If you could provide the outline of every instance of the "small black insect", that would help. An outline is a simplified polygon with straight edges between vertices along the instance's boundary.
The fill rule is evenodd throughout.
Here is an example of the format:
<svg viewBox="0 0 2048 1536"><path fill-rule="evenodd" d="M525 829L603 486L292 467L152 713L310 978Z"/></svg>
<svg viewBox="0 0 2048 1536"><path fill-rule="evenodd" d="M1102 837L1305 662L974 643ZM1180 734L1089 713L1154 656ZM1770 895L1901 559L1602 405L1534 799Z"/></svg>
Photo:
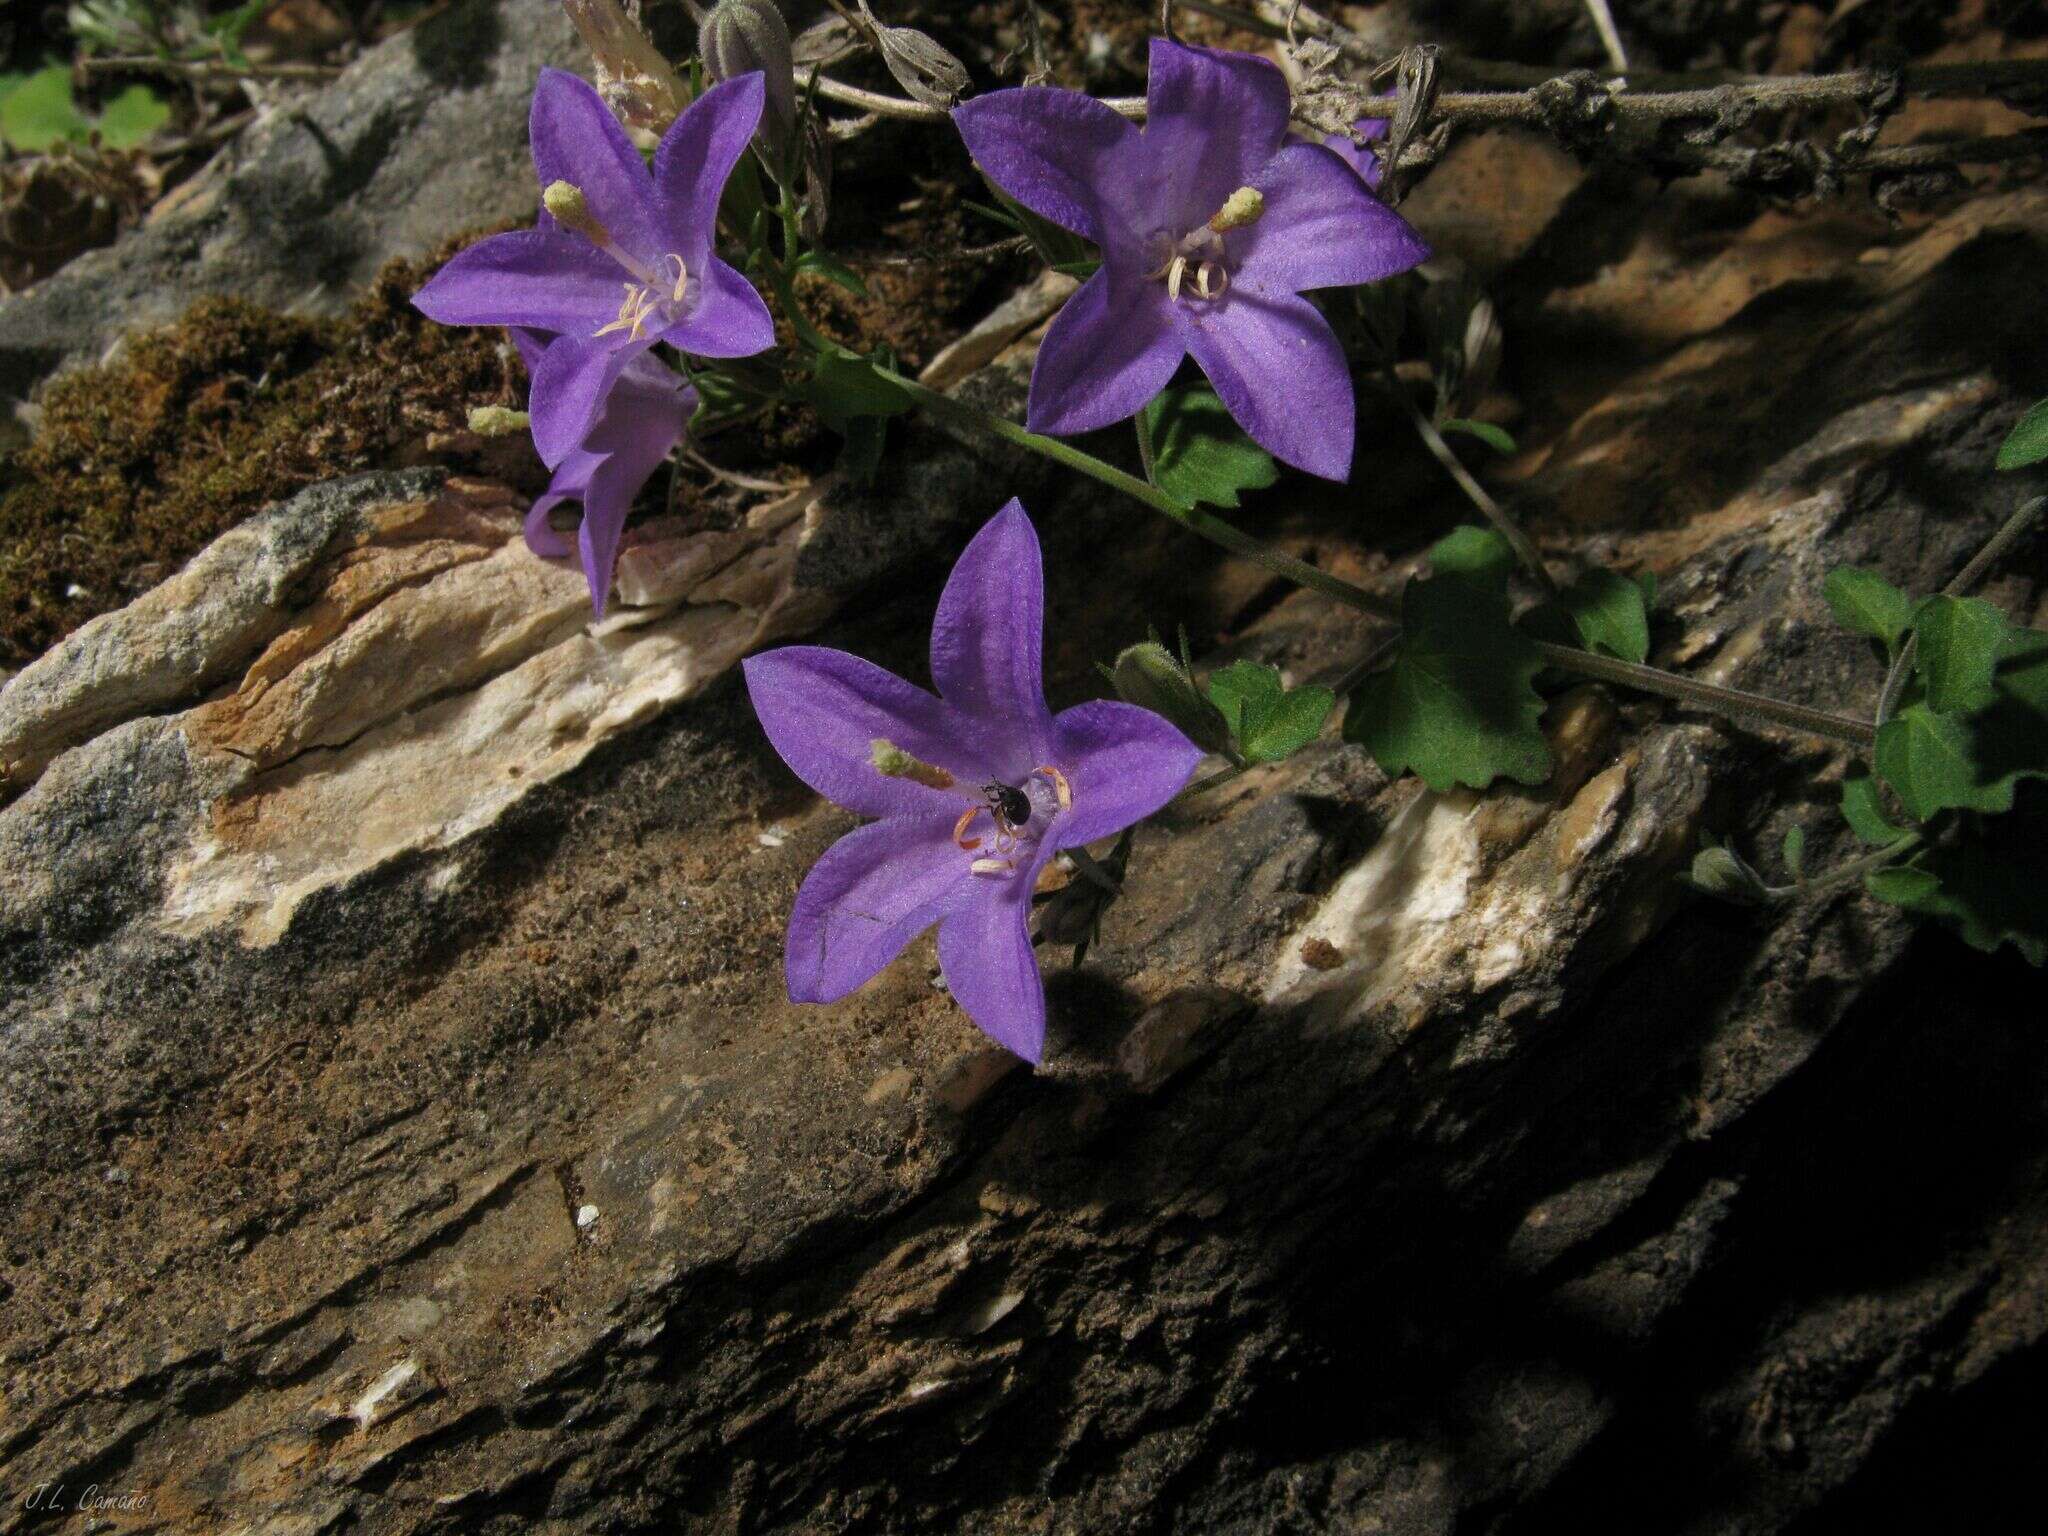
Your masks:
<svg viewBox="0 0 2048 1536"><path fill-rule="evenodd" d="M998 781L990 781L982 787L988 806L999 831L1014 832L1023 828L1031 820L1033 809L1030 799L1021 789Z"/></svg>

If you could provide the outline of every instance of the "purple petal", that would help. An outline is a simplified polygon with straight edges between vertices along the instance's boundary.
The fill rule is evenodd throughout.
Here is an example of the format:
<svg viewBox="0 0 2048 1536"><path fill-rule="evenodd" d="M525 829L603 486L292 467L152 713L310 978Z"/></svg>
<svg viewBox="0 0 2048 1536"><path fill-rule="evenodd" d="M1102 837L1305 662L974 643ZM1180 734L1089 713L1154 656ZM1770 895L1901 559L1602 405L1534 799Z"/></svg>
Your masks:
<svg viewBox="0 0 2048 1536"><path fill-rule="evenodd" d="M1353 125L1352 134L1336 133L1325 136L1323 144L1337 154L1365 184L1369 190L1378 191L1384 171L1378 154L1367 141L1383 140L1389 128L1389 120L1385 118L1360 118Z"/></svg>
<svg viewBox="0 0 2048 1536"><path fill-rule="evenodd" d="M1107 265L1091 276L1066 302L1040 344L1031 379L1026 423L1031 431L1065 436L1090 431L1133 416L1167 385L1186 352L1164 285L1148 282L1117 282Z"/></svg>
<svg viewBox="0 0 2048 1536"><path fill-rule="evenodd" d="M1140 134L1130 122L1085 93L1044 87L1025 87L994 91L954 108L952 117L977 165L998 188L1031 211L1099 244L1110 244L1126 227L1124 169L1136 152Z"/></svg>
<svg viewBox="0 0 2048 1536"><path fill-rule="evenodd" d="M1053 722L1053 762L1068 779L1073 805L1053 822L1049 836L1058 849L1088 843L1113 834L1153 813L1181 792L1204 754L1167 720L1145 709L1117 701L1098 700L1063 711Z"/></svg>
<svg viewBox="0 0 2048 1536"><path fill-rule="evenodd" d="M655 363L654 368L667 382L622 377L587 444L605 455L589 475L583 499L584 511L578 543L597 618L604 617L625 522L642 487L673 449L696 402L695 391L683 389L674 373ZM565 466L583 456L579 453L564 461Z"/></svg>
<svg viewBox="0 0 2048 1536"><path fill-rule="evenodd" d="M553 468L584 442L607 395L632 357L653 344L653 336L623 347L609 344L610 339L592 340L565 334L549 344L533 374L529 399L532 435L542 461Z"/></svg>
<svg viewBox="0 0 2048 1536"><path fill-rule="evenodd" d="M931 669L941 697L962 717L996 778L1015 785L1049 759L1052 720L1044 699L1042 668L1043 581L1040 549L1034 528L1019 502L1013 498L970 542L957 561L939 600L931 634Z"/></svg>
<svg viewBox="0 0 2048 1536"><path fill-rule="evenodd" d="M509 325L588 335L610 320L619 309L625 274L615 262L582 240L562 232L536 229L496 235L460 251L413 297L414 306L431 319L448 325Z"/></svg>
<svg viewBox="0 0 2048 1536"><path fill-rule="evenodd" d="M917 821L887 820L860 827L835 843L807 874L794 904L787 930L786 977L789 997L797 1003L836 1001L870 980L918 934L970 896L969 856L953 844L949 822L929 818Z"/></svg>
<svg viewBox="0 0 2048 1536"><path fill-rule="evenodd" d="M959 906L940 919L938 942L939 963L951 995L984 1033L1034 1066L1042 1058L1046 1011L1044 987L1028 932L1031 892L1052 850L1049 840L1039 844L1030 863L1001 878L974 876Z"/></svg>
<svg viewBox="0 0 2048 1536"><path fill-rule="evenodd" d="M711 87L675 120L657 147L652 177L664 203L663 218L670 242L662 251L675 251L695 273L708 255L725 184L759 124L765 97L764 78L758 70Z"/></svg>
<svg viewBox="0 0 2048 1536"><path fill-rule="evenodd" d="M563 70L550 68L541 71L530 111L529 128L534 166L542 189L560 179L578 187L589 210L618 246L647 263L656 263L667 248L662 242L652 181L644 161L591 84Z"/></svg>
<svg viewBox="0 0 2048 1536"><path fill-rule="evenodd" d="M1376 281L1416 266L1430 255L1428 246L1400 215L1375 198L1335 151L1300 143L1276 154L1256 183L1266 200L1259 220L1231 236L1236 265L1232 280L1262 290L1297 292L1314 288L1346 286Z"/></svg>
<svg viewBox="0 0 2048 1536"><path fill-rule="evenodd" d="M970 804L980 803L979 786L991 776L973 729L949 704L861 658L823 647L782 647L744 660L743 671L755 712L773 747L799 778L820 795L859 814L882 817L938 816L949 827ZM945 769L959 782L955 789L941 791L908 779L884 777L872 764L871 746L876 738L886 739L923 762Z"/></svg>
<svg viewBox="0 0 2048 1536"><path fill-rule="evenodd" d="M573 455L557 473L548 490L532 504L524 520L524 537L529 550L541 559L564 559L577 551L576 542L553 527L548 515L555 506L567 500L582 500L587 479L565 479L565 474L579 459L588 461L580 466L580 473L585 476L597 463L595 456Z"/></svg>
<svg viewBox="0 0 2048 1536"><path fill-rule="evenodd" d="M1355 408L1352 387L1341 348L1323 315L1307 300L1296 295L1251 292L1252 284L1233 282L1225 302L1206 309L1190 309L1186 332L1190 351L1235 419L1251 437L1281 461L1327 479L1342 481L1348 476L1355 430Z"/></svg>
<svg viewBox="0 0 2048 1536"><path fill-rule="evenodd" d="M1236 189L1250 184L1286 140L1291 95L1279 67L1255 55L1187 46L1156 37L1151 42L1147 92L1146 159L1158 181L1144 196L1157 220L1178 233L1206 221Z"/></svg>
<svg viewBox="0 0 2048 1536"><path fill-rule="evenodd" d="M699 285L695 304L684 319L663 333L662 339L682 350L699 356L717 358L752 356L775 344L774 320L757 291L742 274L714 255L694 270L693 281Z"/></svg>

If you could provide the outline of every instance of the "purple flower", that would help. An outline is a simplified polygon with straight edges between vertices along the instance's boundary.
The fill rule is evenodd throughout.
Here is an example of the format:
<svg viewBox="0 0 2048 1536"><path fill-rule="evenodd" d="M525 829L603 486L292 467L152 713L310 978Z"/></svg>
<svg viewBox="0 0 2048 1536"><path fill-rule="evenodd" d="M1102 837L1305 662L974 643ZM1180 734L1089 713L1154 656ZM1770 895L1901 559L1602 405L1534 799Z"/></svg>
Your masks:
<svg viewBox="0 0 2048 1536"><path fill-rule="evenodd" d="M698 395L672 370L644 352L628 360L584 439L556 462L549 490L532 505L525 522L526 543L534 553L550 560L579 553L597 617L605 613L625 520L641 487L670 454L697 408ZM584 510L575 545L552 527L547 514L564 500L580 500ZM545 354L548 338L523 328L513 328L511 335L531 373Z"/></svg>
<svg viewBox="0 0 2048 1536"><path fill-rule="evenodd" d="M605 399L631 360L660 342L706 357L737 357L773 346L773 318L746 279L714 253L712 242L721 190L759 121L763 83L756 73L711 88L678 117L657 148L652 173L590 84L551 68L541 73L530 115L531 152L546 203L537 228L494 236L457 254L413 299L418 308L440 323L506 325L556 333L533 370L531 406L534 439L546 463L561 463L585 441Z"/></svg>
<svg viewBox="0 0 2048 1536"><path fill-rule="evenodd" d="M1381 183L1384 168L1377 153L1369 143L1357 142L1350 134L1334 133L1325 137L1324 144L1346 161L1369 189L1376 193ZM1389 128L1389 119L1374 117L1357 119L1352 128L1358 140L1375 141L1385 138Z"/></svg>
<svg viewBox="0 0 2048 1536"><path fill-rule="evenodd" d="M1043 585L1037 534L1014 499L968 544L949 578L934 618L930 661L938 698L853 655L818 647L778 648L743 663L749 694L770 742L801 779L826 798L875 820L840 839L811 870L798 894L788 929L786 984L796 1002L831 1002L859 988L932 923L939 924L938 956L950 993L985 1033L1034 1064L1042 1054L1046 998L1027 928L1033 890L1046 863L1058 851L1098 840L1150 815L1182 788L1203 754L1158 715L1120 702L1095 700L1051 716L1041 684Z"/></svg>
<svg viewBox="0 0 2048 1536"><path fill-rule="evenodd" d="M1083 93L1034 86L995 92L958 106L953 115L976 161L993 182L1026 207L1100 246L1103 265L1065 305L1041 345L1030 388L1027 423L1035 431L1074 435L1134 415L1168 383L1184 356L1192 354L1238 423L1277 459L1339 481L1348 473L1355 425L1352 385L1337 337L1303 291L1375 281L1419 264L1429 250L1405 221L1370 195L1340 157L1321 145L1287 141L1290 95L1278 67L1253 55L1194 48L1155 38L1151 44L1147 125L1143 131Z"/></svg>

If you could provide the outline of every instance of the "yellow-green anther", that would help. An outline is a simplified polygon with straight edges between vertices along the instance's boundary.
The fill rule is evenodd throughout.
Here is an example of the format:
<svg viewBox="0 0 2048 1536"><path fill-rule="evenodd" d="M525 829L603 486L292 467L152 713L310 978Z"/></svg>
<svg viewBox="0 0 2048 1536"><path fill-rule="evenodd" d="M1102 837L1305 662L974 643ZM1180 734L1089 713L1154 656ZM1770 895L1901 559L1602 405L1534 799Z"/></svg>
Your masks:
<svg viewBox="0 0 2048 1536"><path fill-rule="evenodd" d="M597 245L604 246L610 243L609 233L590 212L580 188L564 180L555 180L543 190L542 199L545 210L563 227L584 235Z"/></svg>
<svg viewBox="0 0 2048 1536"><path fill-rule="evenodd" d="M954 777L945 770L923 762L883 737L871 740L871 759L878 772L887 777L908 779L935 789L950 789L955 783Z"/></svg>
<svg viewBox="0 0 2048 1536"><path fill-rule="evenodd" d="M1264 197L1257 189L1247 186L1235 190L1208 223L1209 229L1219 234L1251 225L1263 214Z"/></svg>
<svg viewBox="0 0 2048 1536"><path fill-rule="evenodd" d="M528 412L497 405L484 405L470 408L467 419L469 430L484 437L500 437L529 429L530 419Z"/></svg>

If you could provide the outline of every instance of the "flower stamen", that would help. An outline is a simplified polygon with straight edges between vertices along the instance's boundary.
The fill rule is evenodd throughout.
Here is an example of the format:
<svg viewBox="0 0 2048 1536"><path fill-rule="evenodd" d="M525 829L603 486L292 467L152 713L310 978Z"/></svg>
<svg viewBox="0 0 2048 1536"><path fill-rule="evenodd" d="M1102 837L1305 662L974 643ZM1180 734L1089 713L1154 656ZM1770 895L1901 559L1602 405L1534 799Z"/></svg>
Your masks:
<svg viewBox="0 0 2048 1536"><path fill-rule="evenodd" d="M1006 875L1014 871L1015 861L1011 858L985 858L974 860L970 867L971 873L978 876Z"/></svg>
<svg viewBox="0 0 2048 1536"><path fill-rule="evenodd" d="M953 835L956 845L966 851L972 851L983 845L980 837L969 838L965 835L969 826L973 820L985 807L978 805L972 805L957 820Z"/></svg>
<svg viewBox="0 0 2048 1536"><path fill-rule="evenodd" d="M1033 776L1046 778L1052 785L1055 791L1059 809L1062 813L1071 810L1073 801L1072 791L1068 780L1058 768L1048 765L1043 765L1033 770Z"/></svg>

